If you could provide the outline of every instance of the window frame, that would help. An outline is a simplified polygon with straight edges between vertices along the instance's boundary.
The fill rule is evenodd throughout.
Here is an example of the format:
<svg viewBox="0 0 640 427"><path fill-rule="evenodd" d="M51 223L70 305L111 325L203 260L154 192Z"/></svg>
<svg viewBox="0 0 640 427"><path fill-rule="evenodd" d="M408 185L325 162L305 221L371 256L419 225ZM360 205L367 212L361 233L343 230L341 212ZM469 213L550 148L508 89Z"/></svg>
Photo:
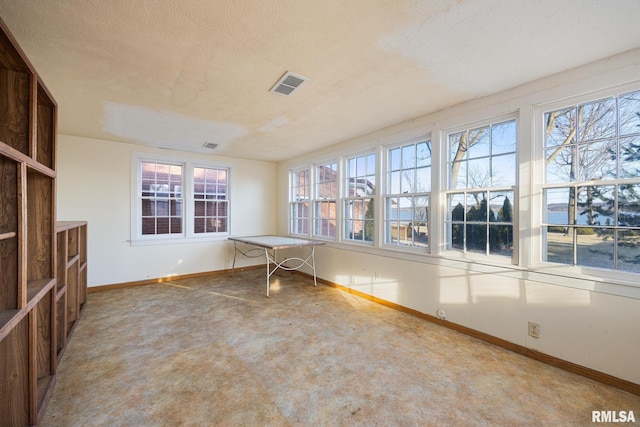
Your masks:
<svg viewBox="0 0 640 427"><path fill-rule="evenodd" d="M544 112L565 107L572 104L586 103L616 95L640 91L640 80L634 78L623 84L603 86L595 89L587 87L537 92L518 102L505 101L472 111L453 110L459 114L449 114L445 117L429 116L416 126L400 124L353 141L349 146L341 145L319 156L310 156L297 163L306 162L315 174L315 165L337 157L339 181L338 225L344 227L344 208L347 159L367 153L375 154L377 192L375 196L374 225L374 241L366 244L344 238L345 230L338 230L336 241L328 241L329 246L379 256L390 257L423 263L482 271L510 272L523 279L580 289L592 289L594 285L602 292L620 295L639 295L638 274L611 270L601 270L546 262L542 262L540 229L543 223L543 201L541 190L544 184L543 136ZM447 134L488 124L496 124L513 119L516 123L515 172L515 185L505 188L513 192L512 209L513 250L510 257L459 252L446 249L446 230L445 221L449 209L447 203L449 171L447 160L450 150ZM431 134L432 152L432 183L429 218L431 222L429 237L429 251L417 251L385 244L384 214L388 169L387 148L400 145L413 137ZM488 191L499 191L503 188L495 187Z"/></svg>
<svg viewBox="0 0 640 427"><path fill-rule="evenodd" d="M401 139L397 138L395 142L383 145L383 165L381 173L380 199L384 205L381 210L382 214L382 229L380 246L386 249L398 251L403 251L420 254L430 254L432 250L431 203L431 198L434 191L434 144L430 132ZM419 221L426 223L428 240L425 246L417 245L404 245L392 242L393 236L390 231L391 221L388 214L388 206L391 198L411 197L411 204L412 216L415 211L414 199L423 198L427 199L426 208L426 221ZM429 175L429 191L402 191L401 181L399 192L392 192L394 172L413 171L413 181L410 185L417 186L417 171L422 168L427 168ZM399 148L402 159L402 150L411 145L416 156L415 164L411 169L400 166L398 170L392 168L390 155L391 151ZM428 164L420 167L417 163L417 145L427 142L431 148ZM414 222L413 215L409 223Z"/></svg>
<svg viewBox="0 0 640 427"><path fill-rule="evenodd" d="M310 234L312 238L321 240L332 241L338 241L342 228L340 219L341 215L341 210L339 204L340 199L341 175L340 161L336 158L323 161L318 161L312 164L311 169L312 180L311 201L311 219ZM319 234L316 231L318 226L318 222L327 221L331 222L332 219L335 223L334 236ZM319 175L319 168L324 167L335 165L335 185L333 180L326 181L321 181ZM321 216L325 210L318 209L318 204L326 204L331 205L332 202L334 206L334 212L335 218ZM321 195L319 185L328 183L331 187L329 197L326 197L324 190ZM332 195L333 189L335 187L335 194Z"/></svg>
<svg viewBox="0 0 640 427"><path fill-rule="evenodd" d="M614 281L618 283L637 283L640 273L615 269L602 268L588 265L575 264L577 254L574 251L572 264L549 261L545 260L545 243L546 235L543 228L555 225L545 221L545 211L547 207L545 200L545 190L573 188L577 191L581 188L596 187L613 187L617 189L619 185L630 184L640 184L640 175L629 178L622 178L618 176L613 179L596 180L592 179L581 180L579 176L574 180L566 182L547 183L546 170L546 157L545 152L551 148L545 144L546 132L545 117L547 113L569 109L576 109L583 106L612 98L616 99L615 115L616 119L616 130L614 136L606 138L616 140L627 137L618 133L619 121L618 99L623 95L640 92L640 82L614 86L603 89L540 104L534 105L534 127L535 131L533 141L534 157L537 164L536 171L539 177L534 184L538 194L533 202L538 208L537 216L540 233L533 246L537 255L532 266L544 271L552 270L557 273L564 274L569 276L587 278L591 277ZM569 145L577 147L590 142L580 140L576 134L576 141ZM591 228L587 225L575 224L572 228ZM577 251L577 236L574 236L573 247ZM621 168L618 162L618 170Z"/></svg>
<svg viewBox="0 0 640 427"><path fill-rule="evenodd" d="M379 177L380 169L378 164L379 160L379 155L378 150L372 148L367 150L345 155L340 163L343 169L339 175L343 181L340 184L340 205L339 210L340 214L341 232L339 239L340 242L361 246L378 246L378 240L377 238L378 232L377 228L379 224L377 210L379 195ZM350 182L351 176L349 172L349 161L355 160L355 169L356 175L352 178L356 179L355 187L357 187L357 180L361 177L373 177L374 180L373 193L360 196L350 196ZM347 226L347 221L362 221L362 239L348 238L346 236L347 230L352 228ZM347 218L346 203L351 203L355 206L360 205L362 210L361 219L354 217ZM358 168L357 164L359 158L364 158L365 166L365 175L358 175ZM373 203L372 215L372 219L366 218L369 203ZM373 173L368 173L370 167L368 158L373 155ZM367 232L367 228L372 233L371 240L366 240ZM366 227L367 223L371 223L371 228ZM359 233L353 233L354 236Z"/></svg>
<svg viewBox="0 0 640 427"><path fill-rule="evenodd" d="M218 162L211 162L195 159L158 155L160 154L132 152L131 161L131 213L130 242L131 246L150 245L225 240L231 235L232 219L233 166L229 164ZM142 234L142 217L141 168L143 162L180 165L183 171L182 178L182 198L183 202L182 223L182 232L173 234ZM196 167L201 168L226 170L226 177L227 231L219 232L195 233L194 228L195 209L194 186L194 171Z"/></svg>
<svg viewBox="0 0 640 427"><path fill-rule="evenodd" d="M312 199L311 192L313 187L312 170L311 166L302 166L289 169L288 204L288 224L287 226L289 235L300 237L309 237L312 225L311 223ZM306 173L306 189L305 191L306 197L294 200L294 190L303 187L299 185L294 186L294 181L299 181L296 177L302 173ZM305 202L307 206L305 215L293 217L294 207L304 206ZM307 227L305 232L298 232L294 230L294 221L303 222L303 227Z"/></svg>
<svg viewBox="0 0 640 427"><path fill-rule="evenodd" d="M440 255L453 259L462 258L498 265L502 264L519 265L519 247L521 239L518 232L519 204L520 169L519 164L521 145L521 118L518 113L490 116L480 120L445 128L441 133L442 137L440 141L441 159L440 175L442 179L440 188L439 209L442 216L442 225L440 238L438 242L441 248ZM491 127L513 121L515 125L515 147L513 151L499 153L494 156L490 150L488 155L479 156L472 159L488 159L490 165L494 157L514 155L514 185L494 185L491 181L489 185L472 187L467 184L463 187L451 188L451 174L450 167L454 162L451 158L450 136L486 127ZM467 211L466 200L470 194L487 193L487 200L491 198L491 193L507 193L512 193L511 206L512 210L511 231L511 256L499 255L492 252L490 246L490 230L492 226L501 226L510 224L503 222L491 222L489 214L492 210L487 208L487 219L480 221L467 221L466 214L463 222L455 221L451 218L452 210L450 203L451 197L455 195L462 195L465 200L465 212ZM462 250L453 248L452 236L454 223L463 225L463 231L466 235L469 226L485 224L487 233L486 247L484 252L468 250L465 236ZM469 157L465 155L465 162L469 164Z"/></svg>

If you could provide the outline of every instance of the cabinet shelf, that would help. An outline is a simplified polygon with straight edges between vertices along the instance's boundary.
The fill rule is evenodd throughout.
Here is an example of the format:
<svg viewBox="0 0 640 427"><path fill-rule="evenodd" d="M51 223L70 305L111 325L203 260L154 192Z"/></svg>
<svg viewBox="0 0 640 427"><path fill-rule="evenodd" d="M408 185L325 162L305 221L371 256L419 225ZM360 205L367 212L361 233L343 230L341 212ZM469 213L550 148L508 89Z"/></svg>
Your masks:
<svg viewBox="0 0 640 427"><path fill-rule="evenodd" d="M69 268L75 263L79 261L80 257L78 254L76 254L68 259L67 264L67 268Z"/></svg>
<svg viewBox="0 0 640 427"><path fill-rule="evenodd" d="M7 232L5 233L0 233L0 240L10 239L16 236L18 234L15 232Z"/></svg>
<svg viewBox="0 0 640 427"><path fill-rule="evenodd" d="M56 304L58 309L57 314L57 341L58 361L63 353L65 344L69 339L86 303L86 275L87 269L86 252L87 225L86 221L58 221L56 225L57 287Z"/></svg>
<svg viewBox="0 0 640 427"><path fill-rule="evenodd" d="M29 281L27 284L27 296L29 303L27 304L32 305L42 299L43 296L48 292L50 288L54 286L55 282L55 278L47 278L45 279L41 279Z"/></svg>
<svg viewBox="0 0 640 427"><path fill-rule="evenodd" d="M6 310L0 311L0 340L4 339L9 332L21 319L21 314L23 314L22 310L15 309L13 310Z"/></svg>

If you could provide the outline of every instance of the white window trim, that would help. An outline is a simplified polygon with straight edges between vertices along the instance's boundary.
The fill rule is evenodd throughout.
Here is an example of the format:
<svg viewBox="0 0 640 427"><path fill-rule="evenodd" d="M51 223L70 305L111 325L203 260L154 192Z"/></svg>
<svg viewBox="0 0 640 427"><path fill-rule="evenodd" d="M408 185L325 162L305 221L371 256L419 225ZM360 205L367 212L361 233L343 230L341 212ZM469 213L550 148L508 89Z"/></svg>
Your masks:
<svg viewBox="0 0 640 427"><path fill-rule="evenodd" d="M381 180L379 196L381 201L385 206L382 206L381 214L380 243L379 247L392 251L428 255L433 253L433 245L437 246L437 242L432 240L432 204L432 199L435 188L435 175L434 171L436 167L434 160L435 156L435 144L431 132L422 132L416 135L415 131L398 134L399 139L392 139L392 137L386 137L385 140L390 142L381 145L381 149L382 153L381 158L382 161L380 171ZM429 199L427 227L429 231L429 242L427 248L422 247L404 246L391 244L386 242L385 213L386 199L390 193L387 181L389 174L388 166L389 162L388 156L391 149L398 148L406 145L417 144L425 141L430 141L432 150L431 157L431 191L424 193L411 193L411 195L428 195Z"/></svg>
<svg viewBox="0 0 640 427"><path fill-rule="evenodd" d="M311 164L310 169L311 176L309 181L312 183L310 203L310 236L314 239L329 242L336 242L340 238L342 230L341 222L340 218L341 214L340 203L342 175L342 169L340 166L341 159L333 157L328 159L315 161ZM315 234L315 222L316 218L315 203L326 199L320 199L317 194L316 179L318 166L322 166L335 163L337 168L336 173L336 193L335 198L336 210L335 214L336 216L335 235L333 238L329 236L324 236Z"/></svg>
<svg viewBox="0 0 640 427"><path fill-rule="evenodd" d="M338 165L340 182L339 183L338 193L339 197L337 201L339 205L337 210L339 216L336 220L340 223L338 241L345 245L357 247L379 247L380 243L380 200L381 158L381 147L377 144L369 148L346 153L340 157ZM348 168L348 160L368 156L373 154L375 167L374 175L376 180L376 187L375 192L372 197L374 201L374 216L373 220L374 228L374 232L373 241L358 241L351 239L346 239L344 235L345 225L345 219L344 206L346 200L356 200L348 196L347 186Z"/></svg>
<svg viewBox="0 0 640 427"><path fill-rule="evenodd" d="M519 218L523 213L520 209L520 172L521 152L524 148L521 123L522 118L518 111L509 113L489 116L479 120L474 120L441 129L438 143L439 157L437 164L439 171L440 185L435 190L432 183L432 193L438 191L438 200L439 206L437 223L441 225L438 230L440 234L437 242L439 249L438 254L451 259L485 263L498 266L519 266L520 243L521 237L519 231ZM448 194L473 191L473 189L448 190L450 176L448 170L449 154L448 139L449 135L463 131L489 125L501 123L512 120L516 122L516 148L515 152L516 160L516 184L508 189L514 192L513 209L514 214L513 223L513 233L514 239L512 256L508 257L492 254L482 254L469 251L462 251L446 249L447 226L446 221L448 211L447 198ZM489 188L489 191L499 191L504 190L508 187ZM436 167L436 161L431 163Z"/></svg>
<svg viewBox="0 0 640 427"><path fill-rule="evenodd" d="M569 266L541 261L541 238L538 232L542 222L542 197L539 191L544 181L544 163L541 158L543 116L545 111L639 90L640 82L635 74L627 77L622 84L602 85L600 81L561 86L538 92L518 100L510 100L444 117L437 114L422 126L405 127L404 123L378 132L374 138L368 136L315 157L311 155L304 160L312 168L314 163L322 163L333 158L337 159L339 180L338 227L342 227L344 216L342 210L344 172L347 158L374 150L378 156L376 204L376 234L383 232L381 201L386 194L383 179L386 173L385 152L387 147L430 133L432 145L432 187L430 203L430 254L382 245L378 238L375 245L365 245L343 240L343 229L337 231L338 241L327 241L327 247L439 266L464 269L485 274L499 274L522 280L640 299L639 274ZM495 123L515 118L517 125L517 138L516 159L518 167L514 197L514 252L511 258L492 255L466 254L445 250L444 220L447 212L445 187L448 177L446 163L448 152L446 134L491 122Z"/></svg>
<svg viewBox="0 0 640 427"><path fill-rule="evenodd" d="M533 226L540 230L543 217L543 204L542 189L544 185L545 165L543 153L544 149L544 116L546 112L582 104L602 99L640 90L640 82L612 86L605 89L598 90L539 104L533 105L533 125L532 140L533 164L532 171L536 177L532 185L535 190L531 195L531 206L536 207L535 218ZM601 269L585 266L574 266L542 261L542 237L538 236L529 246L534 254L529 265L524 266L541 273L545 273L570 279L581 279L592 280L596 282L606 281L615 283L624 286L638 287L639 278L640 274L606 269Z"/></svg>
<svg viewBox="0 0 640 427"><path fill-rule="evenodd" d="M314 182L313 175L313 170L311 165L304 165L300 166L289 168L288 174L287 203L287 232L289 236L298 237L305 237L307 238L311 236L311 222L313 217L312 194L312 186ZM293 175L301 172L306 171L308 175L309 195L308 201L309 205L307 212L307 233L295 233L292 228L292 222L291 209L294 202L292 199L292 195Z"/></svg>
<svg viewBox="0 0 640 427"><path fill-rule="evenodd" d="M232 165L226 163L206 162L199 159L193 159L161 155L152 153L133 152L131 158L131 204L130 245L135 246L201 242L226 240L231 234L232 218L232 206L233 180ZM143 161L179 164L183 166L183 195L184 199L183 214L183 233L172 235L141 235L141 227L140 214L142 210L140 188L141 171L140 166ZM193 167L201 167L227 170L227 190L228 212L227 232L207 233L194 233L193 182Z"/></svg>

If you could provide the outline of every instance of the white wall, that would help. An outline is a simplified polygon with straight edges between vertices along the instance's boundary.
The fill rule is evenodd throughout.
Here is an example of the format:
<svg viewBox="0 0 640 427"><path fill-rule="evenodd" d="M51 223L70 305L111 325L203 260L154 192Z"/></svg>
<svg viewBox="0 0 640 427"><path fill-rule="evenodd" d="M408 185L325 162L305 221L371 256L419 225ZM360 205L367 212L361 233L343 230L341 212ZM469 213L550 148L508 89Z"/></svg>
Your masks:
<svg viewBox="0 0 640 427"><path fill-rule="evenodd" d="M231 268L233 246L225 239L205 242L138 246L130 246L131 208L131 161L133 152L152 153L181 158L196 158L231 165L231 232L238 235L273 234L276 226L275 205L277 190L273 184L276 180L276 167L275 163L234 159L216 156L206 156L107 141L60 135L58 139L57 184L57 220L88 220L88 286L106 285ZM238 265L249 265L251 260L239 260Z"/></svg>
<svg viewBox="0 0 640 427"><path fill-rule="evenodd" d="M640 384L640 279L630 283L615 282L604 274L600 276L558 275L549 270L533 267L539 262L536 223L540 222L536 201L540 197L530 177L537 170L531 154L536 132L531 123L537 105L633 82L639 88L640 54L637 50L525 85L506 92L479 99L346 141L321 151L278 163L278 187L287 188L289 169L321 160L338 157L364 146L380 146L391 136L419 128L432 132L432 140L437 141L441 130L468 122L515 112L519 115L520 173L519 215L520 249L517 266L473 262L441 252L436 256L413 255L376 248L355 248L347 244L331 243L318 249L316 259L319 277L433 316L440 307L446 310L446 320L564 360ZM287 191L280 191L278 202L278 233L287 234ZM543 332L538 340L527 335L527 321L539 322ZM433 212L431 218L443 218L443 213Z"/></svg>

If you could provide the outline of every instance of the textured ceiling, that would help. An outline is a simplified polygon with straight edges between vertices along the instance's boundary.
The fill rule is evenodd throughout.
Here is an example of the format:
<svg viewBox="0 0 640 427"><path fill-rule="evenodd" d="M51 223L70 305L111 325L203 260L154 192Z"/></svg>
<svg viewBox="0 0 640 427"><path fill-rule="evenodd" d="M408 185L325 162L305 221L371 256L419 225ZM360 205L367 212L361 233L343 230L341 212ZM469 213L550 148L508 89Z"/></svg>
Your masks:
<svg viewBox="0 0 640 427"><path fill-rule="evenodd" d="M322 0L241 0L193 0L171 1L147 0L0 0L0 14L53 94L59 104L59 131L65 134L246 158L270 160L286 159L471 99L480 97L618 53L640 47L640 1L636 0ZM268 91L287 69L310 79L288 98ZM220 144L213 153L201 147L206 142Z"/></svg>

